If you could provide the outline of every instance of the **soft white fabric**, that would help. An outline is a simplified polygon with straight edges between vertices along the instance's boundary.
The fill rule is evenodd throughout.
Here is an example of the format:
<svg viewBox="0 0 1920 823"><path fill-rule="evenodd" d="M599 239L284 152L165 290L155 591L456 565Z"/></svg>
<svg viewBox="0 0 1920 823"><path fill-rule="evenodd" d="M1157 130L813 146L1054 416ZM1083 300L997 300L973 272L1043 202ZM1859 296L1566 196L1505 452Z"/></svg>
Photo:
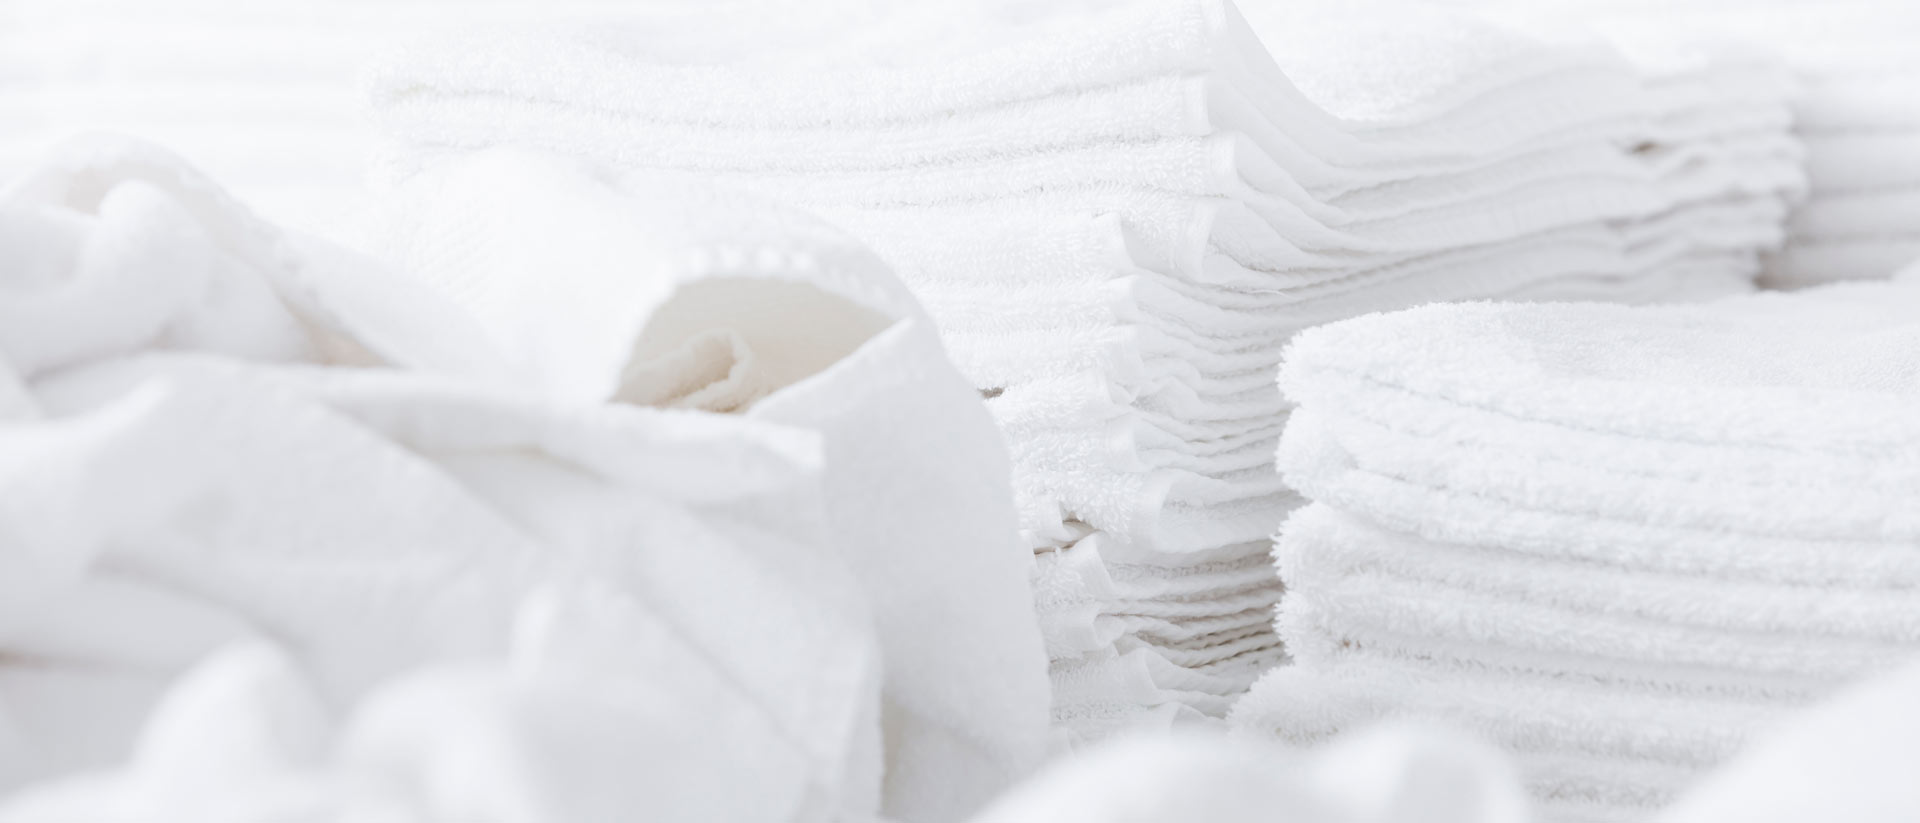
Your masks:
<svg viewBox="0 0 1920 823"><path fill-rule="evenodd" d="M1279 381L1296 408L1280 441L1277 461L1286 480L1311 502L1283 526L1275 558L1289 589L1276 622L1294 664L1269 673L1234 709L1233 725L1296 740L1316 740L1382 717L1431 718L1461 724L1510 750L1548 820L1645 819L1793 710L1910 656L1920 645L1911 592L1917 531L1908 505L1920 482L1912 417L1920 285L1910 274L1891 281L1737 297L1693 306L1451 304L1365 317L1306 331L1290 345Z"/></svg>
<svg viewBox="0 0 1920 823"><path fill-rule="evenodd" d="M146 146L108 142L76 145L4 195L8 239L0 306L20 319L0 348L23 401L4 431L14 492L0 522L29 595L10 599L3 633L10 662L4 674L7 785L122 760L139 719L171 677L222 643L264 636L285 644L325 705L347 707L404 670L500 655L518 602L536 588L586 578L645 605L670 631L661 639L729 685L735 705L790 751L762 765L791 790L768 796L777 818L812 819L873 814L881 801L880 666L871 611L831 543L819 436L763 420L528 397L479 324L426 287L338 250L292 238L260 221L174 157ZM618 664L617 643L591 650L598 663ZM197 769L191 752L153 756ZM624 744L663 754L643 733ZM422 768L460 768L444 752Z"/></svg>
<svg viewBox="0 0 1920 823"><path fill-rule="evenodd" d="M1218 621L1271 605L1280 583L1215 576L1203 567L1252 561L1297 499L1273 472L1272 452L1286 409L1271 381L1281 344L1300 328L1382 309L1469 297L1654 301L1745 291L1804 182L1798 144L1788 135L1787 78L1766 60L1740 50L1675 47L1626 58L1591 39L1546 37L1442 10L1393 4L1233 4L1193 2L878 4L821 11L843 28L766 48L757 21L735 30L728 12L714 13L697 46L672 45L691 19L639 14L610 26L561 25L486 37L425 38L372 72L372 112L389 137L382 175L405 189L490 146L532 146L618 168L694 171L806 207L873 247L924 303L961 372L985 396L1009 443L1021 527L1033 548L1076 560L1038 572L1039 608L1054 671L1056 723L1109 729L1130 704L1151 722L1211 713L1281 652L1272 636L1223 625L1169 627L1169 619ZM1137 564L1181 586L1139 596L1105 588L1095 564ZM680 362L733 362L749 345L717 336L693 341ZM709 402L740 405L758 391L747 380L716 383ZM644 396L682 397L674 381L649 377Z"/></svg>
<svg viewBox="0 0 1920 823"><path fill-rule="evenodd" d="M1126 736L1071 756L1010 793L974 819L974 823L1010 823L1045 820L1066 823L1170 823L1195 819L1233 823L1274 820L1357 821L1441 823L1517 823L1527 819L1526 804L1508 765L1497 752L1451 733L1419 727L1383 727L1320 752L1307 753L1260 741L1187 732L1169 737Z"/></svg>
<svg viewBox="0 0 1920 823"><path fill-rule="evenodd" d="M648 603L604 584L581 583L540 590L520 610L511 650L503 657L410 669L344 709L331 709L296 659L271 646L241 646L215 655L180 679L145 724L136 751L124 767L36 786L0 808L0 820L22 821L193 819L227 821L273 818L333 819L374 816L417 821L504 819L523 821L614 820L640 811L666 819L845 819L805 780L808 745L768 718L750 687L733 679Z"/></svg>
<svg viewBox="0 0 1920 823"><path fill-rule="evenodd" d="M1836 250L1833 245L1853 234L1880 241L1901 240L1912 246L1917 213L1910 203L1895 201L1864 210L1856 195L1912 187L1920 157L1920 107L1910 90L1920 70L1907 46L1920 31L1920 14L1909 4L1879 0L1772 0L1750 3L1724 3L1708 0L1651 3L1646 0L1559 0L1547 3L1513 3L1502 0L1465 0L1458 4L1585 25L1618 42L1633 44L1679 36L1708 37L1755 46L1777 53L1794 72L1802 89L1794 98L1795 130L1806 139L1811 196L1785 253L1770 259L1764 281L1772 287L1799 288L1840 280L1883 278L1919 256ZM1840 221L1841 214L1865 217L1859 225Z"/></svg>
<svg viewBox="0 0 1920 823"><path fill-rule="evenodd" d="M1906 766L1914 761L1916 740L1920 740L1920 719L1914 708L1914 695L1920 688L1920 669L1909 663L1895 672L1846 690L1826 703L1783 722L1660 816L1667 823L1713 823L1786 821L1828 818L1872 823L1909 820L1920 814L1920 798Z"/></svg>
<svg viewBox="0 0 1920 823"><path fill-rule="evenodd" d="M555 157L495 149L410 184L389 242L408 266L472 311L502 348L522 354L526 379L554 398L702 408L817 431L825 446L825 492L834 548L860 581L881 638L885 668L886 814L913 820L950 820L967 813L1037 764L1046 749L1048 683L1027 581L1033 559L1017 536L1005 446L978 397L951 366L925 314L878 260L856 243L807 218L673 174L614 174Z"/></svg>

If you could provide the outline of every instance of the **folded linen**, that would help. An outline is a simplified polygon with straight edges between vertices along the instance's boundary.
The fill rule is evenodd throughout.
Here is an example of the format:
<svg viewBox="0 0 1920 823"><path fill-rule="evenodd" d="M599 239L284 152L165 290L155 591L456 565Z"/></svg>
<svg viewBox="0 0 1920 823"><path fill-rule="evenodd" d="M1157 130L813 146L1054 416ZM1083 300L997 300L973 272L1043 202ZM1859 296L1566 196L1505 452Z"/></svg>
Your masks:
<svg viewBox="0 0 1920 823"><path fill-rule="evenodd" d="M1433 718L1464 724L1512 752L1548 820L1645 819L1786 714L1907 657L1920 643L1909 600L1919 537L1905 511L1917 477L1913 434L1899 410L1912 391L1914 279L1902 278L1682 306L1454 304L1365 317L1303 332L1289 347L1280 382L1295 407L1278 449L1282 474L1310 502L1283 527L1275 555L1288 588L1276 625L1294 664L1266 675L1235 708L1231 724L1302 742L1318 741L1379 717Z"/></svg>
<svg viewBox="0 0 1920 823"><path fill-rule="evenodd" d="M1279 584L1213 568L1250 559L1298 500L1272 471L1272 448L1287 409L1271 381L1282 342L1304 327L1385 308L1468 296L1645 300L1744 291L1803 183L1778 71L1745 54L1690 52L1638 67L1594 42L1551 41L1433 8L1372 15L1327 4L1249 9L1200 0L1170 5L1128 2L1040 11L990 2L929 9L891 6L841 13L845 31L770 52L718 45L704 58L660 43L688 21L640 14L622 24L428 43L395 57L374 74L373 108L392 142L385 177L404 188L493 145L529 145L616 168L692 170L802 206L849 231L891 264L925 304L961 371L985 396L1010 445L1021 529L1032 548L1070 559L1041 569L1038 609L1055 677L1055 716L1098 724L1122 715L1186 716L1177 701L1211 712L1281 650L1244 622L1278 596ZM1144 580L1119 582L1094 567L1111 563L1153 568ZM739 357L740 345L713 339L705 357ZM725 25L702 37L736 37Z"/></svg>
<svg viewBox="0 0 1920 823"><path fill-rule="evenodd" d="M1617 42L1632 44L1684 32L1743 42L1777 52L1799 78L1802 91L1794 99L1794 130L1807 140L1811 189L1808 217L1819 231L1806 233L1807 239L1818 239L1831 230L1860 233L1865 227L1844 224L1845 216L1858 211L1846 206L1827 207L1828 198L1908 185L1920 153L1913 140L1903 138L1920 126L1920 109L1909 90L1916 68L1910 51L1900 46L1920 30L1920 15L1902 4L1878 2L1821 3L1792 0L1754 4L1726 4L1714 2L1648 3L1637 0L1565 0L1543 6L1495 1L1466 3L1529 16L1546 16L1590 26ZM1812 261L1797 253L1797 243L1767 265L1767 285L1781 288L1800 288L1838 280L1884 278L1906 261L1873 254L1816 254ZM1867 224L1897 219L1897 212L1872 212Z"/></svg>

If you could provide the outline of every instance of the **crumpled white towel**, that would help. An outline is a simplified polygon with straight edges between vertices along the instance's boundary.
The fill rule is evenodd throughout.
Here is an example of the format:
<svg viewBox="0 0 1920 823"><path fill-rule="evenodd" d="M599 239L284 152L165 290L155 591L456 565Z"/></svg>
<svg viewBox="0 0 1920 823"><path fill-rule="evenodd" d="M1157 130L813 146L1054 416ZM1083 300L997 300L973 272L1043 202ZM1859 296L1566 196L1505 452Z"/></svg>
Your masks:
<svg viewBox="0 0 1920 823"><path fill-rule="evenodd" d="M599 404L560 404L507 393L511 372L473 321L425 288L339 252L287 240L175 159L139 144L84 144L13 191L8 203L101 231L51 235L42 247L12 235L13 253L81 248L69 268L43 263L2 268L7 306L48 293L84 296L0 349L31 405L9 422L6 445L47 470L9 504L0 531L29 538L12 557L69 605L5 615L52 678L28 664L9 668L8 709L20 708L29 744L87 739L84 751L51 757L29 750L23 779L117 760L158 684L229 633L228 622L288 644L324 701L344 706L408 667L498 654L517 603L531 588L580 575L642 597L799 752L790 774L812 799L790 810L799 819L871 814L880 791L879 666L870 617L853 577L828 548L817 435L763 421ZM174 642L118 648L72 626L69 612L111 585L116 624L147 614L179 626ZM98 271L119 272L123 290L159 282L163 308L144 339L96 321L89 310L120 295L85 286ZM78 682L49 704L49 690L71 671L115 693ZM106 215L94 206L145 197L144 210ZM196 264L233 284L214 289L189 276ZM90 244L95 237L145 237L140 245ZM130 689L113 681L127 672L146 678Z"/></svg>
<svg viewBox="0 0 1920 823"><path fill-rule="evenodd" d="M1060 823L1167 823L1194 820L1241 823L1275 820L1306 820L1348 823L1515 823L1528 819L1527 806L1509 765L1499 753L1450 731L1418 726L1382 726L1322 751L1309 753L1258 740L1186 732L1167 737L1123 737L1069 756L998 800L972 823L1020 823L1045 820Z"/></svg>
<svg viewBox="0 0 1920 823"><path fill-rule="evenodd" d="M539 589L519 610L511 646L503 656L411 668L377 686L367 697L343 706L331 704L297 658L269 644L240 645L218 653L180 679L145 722L135 753L120 767L36 785L0 806L0 819L13 823L179 819L236 821L293 816L330 819L385 815L414 822L510 819L527 823L623 819L639 813L666 820L848 819L817 786L806 783L809 741L794 738L762 711L761 696L714 664L673 619L617 586L585 581Z"/></svg>
<svg viewBox="0 0 1920 823"><path fill-rule="evenodd" d="M946 821L965 814L1036 765L1045 752L1049 685L1028 583L1031 554L1018 540L1006 448L978 396L951 365L923 310L877 258L843 235L803 215L671 173L616 173L561 158L502 149L482 152L407 184L389 243L406 266L470 309L504 349L521 353L525 382L558 399L701 408L817 431L826 451L826 500L835 550L861 582L882 640L885 674L886 814L915 820Z"/></svg>

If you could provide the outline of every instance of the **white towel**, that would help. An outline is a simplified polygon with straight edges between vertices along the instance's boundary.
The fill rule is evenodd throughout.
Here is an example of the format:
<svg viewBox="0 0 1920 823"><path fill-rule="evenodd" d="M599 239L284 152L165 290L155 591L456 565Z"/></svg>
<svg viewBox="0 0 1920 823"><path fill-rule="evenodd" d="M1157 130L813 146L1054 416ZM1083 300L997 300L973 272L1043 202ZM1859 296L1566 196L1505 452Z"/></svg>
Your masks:
<svg viewBox="0 0 1920 823"><path fill-rule="evenodd" d="M97 231L47 235L36 259L19 233L8 248L38 264L9 267L8 307L60 289L79 296L1 349L33 404L33 415L10 434L52 481L36 484L48 506L8 510L3 528L49 554L22 566L83 604L92 597L72 584L79 572L158 590L155 596L116 595L127 618L145 612L180 626L179 648L102 644L58 608L8 617L45 624L22 649L82 659L104 675L145 666L163 679L220 632L219 614L294 645L325 699L345 704L404 668L501 650L516 601L555 576L587 575L645 597L727 678L750 688L759 713L806 749L806 782L856 814L879 804L878 662L869 617L853 577L828 550L817 436L759 420L528 400L502 392L508 369L459 310L434 303L433 292L340 253L289 241L179 162L140 146L85 145L7 195L31 219L59 218ZM88 745L38 765L71 768L114 760L126 744L126 697L102 695L36 717L31 736ZM158 282L172 295L144 339L119 337L126 328L89 322L91 301L111 301L114 289L93 287L93 265L124 272L123 289ZM42 705L48 679L15 678L22 710ZM188 278L196 261L232 285L210 290ZM95 242L67 268L54 265L76 242ZM205 615L166 603L206 604Z"/></svg>
<svg viewBox="0 0 1920 823"><path fill-rule="evenodd" d="M1908 663L1897 671L1854 687L1826 703L1787 720L1657 818L1668 823L1711 823L1787 821L1826 817L1871 823L1912 819L1920 810L1920 799L1902 766L1913 761L1916 717L1911 696L1920 682L1920 670Z"/></svg>
<svg viewBox="0 0 1920 823"><path fill-rule="evenodd" d="M1879 2L1822 3L1799 0L1734 4L1711 2L1648 3L1637 0L1564 0L1544 5L1472 0L1462 5L1499 8L1512 13L1586 25L1619 42L1632 43L1670 37L1676 32L1742 42L1778 53L1799 78L1802 89L1794 101L1794 129L1808 140L1808 169L1811 180L1810 217L1817 225L1848 212L1848 207L1828 210L1826 199L1910 183L1920 144L1906 138L1920 127L1920 110L1910 90L1917 68L1905 44L1920 30L1920 17L1906 4ZM1830 249L1823 229L1803 235L1822 244L1820 249L1803 254L1798 242L1767 265L1768 286L1798 288L1839 280L1884 278L1912 257ZM1840 231L1867 231L1866 226L1840 226ZM1891 221L1898 212L1878 212Z"/></svg>
<svg viewBox="0 0 1920 823"><path fill-rule="evenodd" d="M1419 726L1382 727L1327 751L1309 754L1263 742L1190 733L1169 738L1134 737L1117 740L1078 754L1033 778L973 820L978 823L1050 820L1065 823L1161 823L1197 819L1234 823L1270 820L1277 818L1351 822L1516 823L1527 818L1525 801L1516 790L1517 780L1499 753L1453 733Z"/></svg>
<svg viewBox="0 0 1920 823"><path fill-rule="evenodd" d="M251 819L292 814L331 817L401 815L430 821L503 816L518 820L610 819L641 809L675 819L831 820L863 817L813 778L808 740L794 738L760 710L767 695L725 675L677 625L645 602L604 584L578 584L540 591L523 607L508 656L410 670L341 710L330 708L295 659L272 646L242 646L215 656L181 679L145 723L138 748L122 767L33 787L0 808L0 820L33 821L180 818Z"/></svg>
<svg viewBox="0 0 1920 823"><path fill-rule="evenodd" d="M1915 283L1908 279L1736 298L1693 306L1625 308L1585 304L1452 304L1360 318L1303 332L1289 348L1280 381L1295 408L1278 451L1287 481L1313 502L1283 526L1275 556L1288 589L1276 622L1294 665L1270 673L1234 708L1233 724L1300 741L1322 740L1378 717L1409 716L1463 723L1513 752L1547 820L1644 819L1793 710L1910 655L1920 642L1906 590L1916 571L1907 501L1920 473L1903 409L1913 389Z"/></svg>
<svg viewBox="0 0 1920 823"><path fill-rule="evenodd" d="M663 45L684 21L641 14L621 25L426 42L375 71L372 107L393 142L389 179L431 180L475 150L506 144L547 149L619 169L688 169L805 206L872 246L923 299L964 376L983 392L1009 443L1021 528L1032 547L1076 553L1079 570L1041 579L1045 643L1053 659L1055 718L1185 717L1177 702L1215 714L1258 666L1282 655L1270 639L1232 623L1271 604L1279 586L1199 570L1267 537L1298 500L1272 471L1271 452L1286 408L1270 380L1281 342L1300 328L1384 308L1472 296L1649 300L1744 290L1803 183L1777 70L1745 54L1687 53L1639 68L1591 42L1554 41L1430 8L1368 15L1326 6L1266 10L1249 23L1229 4L1201 0L1018 11L994 3L838 12L846 30L776 50L750 48L760 24L702 34L712 48ZM1161 584L1111 586L1094 564L1141 562ZM742 360L752 345L711 337L689 351L721 365ZM595 356L625 362L635 318L616 320ZM723 380L712 396L746 404L756 391Z"/></svg>
<svg viewBox="0 0 1920 823"><path fill-rule="evenodd" d="M877 259L843 236L802 216L668 174L616 175L555 158L494 150L458 163L442 178L422 179L401 196L418 201L397 222L413 225L394 241L409 267L473 310L505 349L525 353L528 382L567 399L704 408L817 431L825 442L827 509L837 550L862 583L882 639L886 673L887 814L945 821L966 814L1039 761L1045 752L1048 685L1027 582L1032 559L1017 537L1005 449L978 396L951 367L924 313Z"/></svg>

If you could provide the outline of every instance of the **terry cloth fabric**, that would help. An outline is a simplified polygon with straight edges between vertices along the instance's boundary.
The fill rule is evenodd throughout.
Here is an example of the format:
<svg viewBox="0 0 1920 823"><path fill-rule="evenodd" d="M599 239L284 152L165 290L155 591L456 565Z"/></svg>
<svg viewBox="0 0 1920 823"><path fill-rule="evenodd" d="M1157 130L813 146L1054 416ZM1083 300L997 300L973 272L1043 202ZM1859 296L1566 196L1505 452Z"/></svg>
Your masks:
<svg viewBox="0 0 1920 823"><path fill-rule="evenodd" d="M1914 594L1920 531L1907 503L1920 488L1920 431L1909 421L1920 349L1920 282L1908 278L1670 307L1474 303L1431 307L1331 324L1298 337L1280 379L1296 409L1278 452L1286 479L1312 502L1283 526L1276 556L1289 588L1277 623L1295 664L1272 672L1233 710L1236 725L1302 742L1324 739L1375 717L1411 716L1459 724L1509 749L1549 820L1644 820L1792 710L1920 651Z"/></svg>
<svg viewBox="0 0 1920 823"><path fill-rule="evenodd" d="M349 706L403 671L501 655L517 604L534 589L583 577L642 600L781 740L786 818L877 812L882 768L879 648L859 584L832 548L819 435L758 419L551 400L513 391L514 369L494 353L483 326L424 287L357 256L289 235L257 218L176 158L143 144L76 144L0 196L0 314L0 360L14 388L3 439L9 492L0 515L11 585L23 587L4 616L5 775L7 786L115 763L126 757L141 718L173 677L229 642L270 638L284 645L327 706Z"/></svg>
<svg viewBox="0 0 1920 823"><path fill-rule="evenodd" d="M1283 653L1274 637L1223 624L1273 604L1281 584L1220 571L1256 562L1296 497L1273 471L1272 452L1287 410L1271 380L1282 343L1299 329L1372 311L1467 297L1644 301L1709 297L1749 289L1760 252L1779 243L1785 211L1804 186L1779 73L1740 51L1677 51L1639 66L1598 43L1554 41L1434 8L1254 3L1243 10L1220 1L1089 3L1043 9L984 1L927 7L906 3L822 10L836 33L765 49L761 24L719 14L702 27L641 12L617 24L417 43L373 71L372 108L387 137L386 178L399 184L488 146L531 146L624 168L693 171L806 207L871 246L922 300L961 372L985 396L1010 448L1022 529L1041 558L1036 585L1055 675L1054 717L1066 738L1085 738L1130 722L1211 716ZM1106 589L1108 563L1163 586L1159 595ZM698 27L693 46L668 45ZM1209 627L1169 629L1172 618Z"/></svg>
<svg viewBox="0 0 1920 823"><path fill-rule="evenodd" d="M390 238L396 258L477 316L502 349L522 353L526 384L566 400L699 408L818 432L826 452L825 492L834 548L863 588L880 636L885 669L883 729L887 743L884 813L903 820L958 820L1036 766L1046 753L1049 684L1029 587L1033 556L1019 538L1006 447L979 397L950 364L926 314L879 260L854 241L802 214L671 173L609 171L562 158L503 149L477 153L397 193Z"/></svg>

